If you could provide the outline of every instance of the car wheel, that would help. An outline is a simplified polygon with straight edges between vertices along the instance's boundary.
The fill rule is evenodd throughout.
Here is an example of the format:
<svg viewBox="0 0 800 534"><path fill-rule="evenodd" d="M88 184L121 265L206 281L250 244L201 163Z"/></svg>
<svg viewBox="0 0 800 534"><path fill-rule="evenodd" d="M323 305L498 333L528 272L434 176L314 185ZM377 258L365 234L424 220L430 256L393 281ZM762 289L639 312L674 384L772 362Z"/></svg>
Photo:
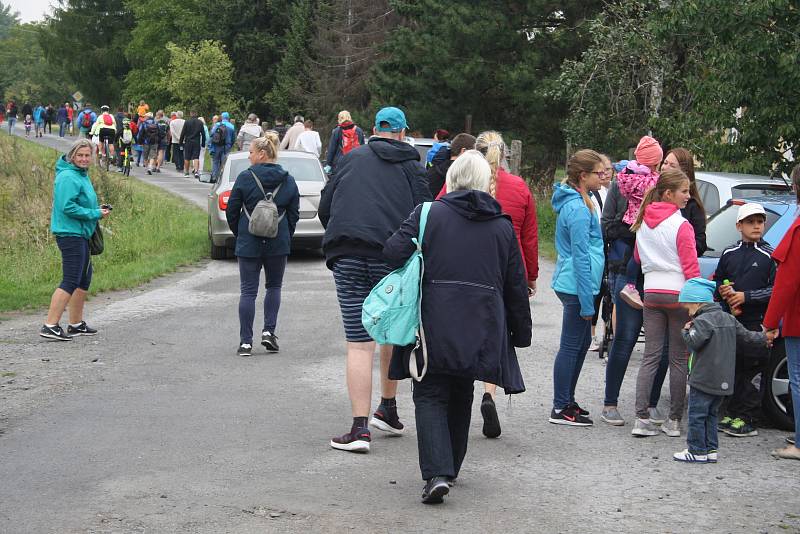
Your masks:
<svg viewBox="0 0 800 534"><path fill-rule="evenodd" d="M779 339L773 347L768 365L762 377L762 382L765 386L763 401L763 410L777 428L789 431L794 431L794 419L788 373L787 360L783 340Z"/></svg>
<svg viewBox="0 0 800 534"><path fill-rule="evenodd" d="M222 260L228 258L228 250L226 246L218 246L214 245L213 241L210 241L210 254L212 259L217 260Z"/></svg>

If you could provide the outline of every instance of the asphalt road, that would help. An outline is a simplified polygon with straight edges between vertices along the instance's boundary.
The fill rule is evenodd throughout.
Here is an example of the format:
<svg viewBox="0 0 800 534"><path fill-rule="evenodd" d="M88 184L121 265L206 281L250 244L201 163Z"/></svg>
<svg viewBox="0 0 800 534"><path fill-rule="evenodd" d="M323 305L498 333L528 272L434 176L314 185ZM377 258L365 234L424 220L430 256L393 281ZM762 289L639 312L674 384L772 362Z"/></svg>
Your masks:
<svg viewBox="0 0 800 534"><path fill-rule="evenodd" d="M329 449L328 439L350 428L349 404L344 383L344 340L331 274L317 256L292 257L287 268L278 331L282 352L271 355L258 351L250 359L234 356L238 340L238 274L234 261L214 262L158 280L142 288L95 297L87 304L87 320L101 331L97 337L51 344L36 336L45 312L14 316L0 326L0 533L134 532L401 532L800 532L799 463L772 460L768 450L781 445L785 433L763 428L759 437L744 439L721 437L718 465L686 465L671 461L671 453L684 448L685 440L661 436L640 440L630 437L630 427L569 428L547 424L552 394L552 365L560 330L560 304L548 287L553 264L543 261L540 292L533 301L534 346L519 353L528 392L498 403L504 434L497 440L484 439L480 433L479 385L476 390L470 448L460 478L443 506L420 505L421 489L409 382L400 385L399 414L409 429L403 437L385 437L375 430L371 454L357 455ZM599 416L605 366L590 352L578 388L578 401ZM157 183L203 205L205 187L164 172ZM622 392L620 410L629 418L633 411L633 387L640 354L636 351Z"/></svg>

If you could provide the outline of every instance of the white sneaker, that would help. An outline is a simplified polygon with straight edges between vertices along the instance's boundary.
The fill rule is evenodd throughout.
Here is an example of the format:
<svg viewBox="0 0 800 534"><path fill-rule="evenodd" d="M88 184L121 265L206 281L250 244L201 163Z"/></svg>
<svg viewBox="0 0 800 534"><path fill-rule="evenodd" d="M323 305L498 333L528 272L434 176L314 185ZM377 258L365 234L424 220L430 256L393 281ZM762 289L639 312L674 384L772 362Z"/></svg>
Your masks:
<svg viewBox="0 0 800 534"><path fill-rule="evenodd" d="M653 423L657 425L663 424L667 419L661 411L657 407L649 408L650 420Z"/></svg>
<svg viewBox="0 0 800 534"><path fill-rule="evenodd" d="M714 450L709 452L707 455L707 462L710 463L717 463L718 461L718 451Z"/></svg>
<svg viewBox="0 0 800 534"><path fill-rule="evenodd" d="M689 452L688 449L684 449L684 450L680 452L674 453L673 458L676 461L686 462L693 463L708 463L708 455L694 454Z"/></svg>
<svg viewBox="0 0 800 534"><path fill-rule="evenodd" d="M634 427L632 431L632 435L637 437L641 437L654 436L658 435L658 430L654 424L648 419L641 419L637 418L635 422Z"/></svg>
<svg viewBox="0 0 800 534"><path fill-rule="evenodd" d="M598 352L599 350L599 344L597 340L593 338L590 346L588 350L589 351L594 352Z"/></svg>
<svg viewBox="0 0 800 534"><path fill-rule="evenodd" d="M661 431L670 437L681 437L680 422L677 420L670 419L661 425Z"/></svg>

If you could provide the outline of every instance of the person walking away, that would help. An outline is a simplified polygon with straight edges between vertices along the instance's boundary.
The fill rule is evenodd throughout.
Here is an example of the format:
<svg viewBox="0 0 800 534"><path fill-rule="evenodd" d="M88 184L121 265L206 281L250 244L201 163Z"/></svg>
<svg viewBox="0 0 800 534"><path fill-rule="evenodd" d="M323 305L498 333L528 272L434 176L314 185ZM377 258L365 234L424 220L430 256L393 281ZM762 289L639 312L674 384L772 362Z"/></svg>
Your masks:
<svg viewBox="0 0 800 534"><path fill-rule="evenodd" d="M605 172L600 181L600 189L591 192L590 197L594 205L596 214L601 220L601 229L602 227L602 218L603 206L607 198L609 188L613 174L613 167L609 158L606 154L601 154L603 159ZM604 296L609 290L604 280L601 284L600 292L595 298L594 306L595 310L591 323L591 344L588 350L591 352L599 352L598 336L596 334L596 327L599 319L602 300Z"/></svg>
<svg viewBox="0 0 800 534"><path fill-rule="evenodd" d="M448 150L450 155L444 159L439 159L426 169L430 192L432 196L437 197L442 196L446 193L445 176L450 167L459 156L465 152L475 147L475 137L466 133L460 133L453 138L452 145Z"/></svg>
<svg viewBox="0 0 800 534"><path fill-rule="evenodd" d="M404 142L407 125L404 113L396 107L385 107L376 114L373 139L369 144L358 147L342 157L336 171L323 189L318 210L320 220L325 228L323 247L328 268L332 270L347 341L347 386L352 408L353 422L349 432L330 440L330 446L336 449L355 452L369 452L371 437L368 425L372 388L372 371L375 343L363 327L361 320L363 301L372 289L392 268L383 261L383 246L417 205L431 199L419 154L414 147ZM403 433L403 426L398 417L395 398L398 383L388 379L388 366L391 358L392 346L380 346L381 374L381 402L370 423L376 428L395 434Z"/></svg>
<svg viewBox="0 0 800 534"><path fill-rule="evenodd" d="M314 154L318 158L320 158L322 143L318 132L313 130L314 125L311 120L306 120L304 124L305 131L299 135L293 149L300 150Z"/></svg>
<svg viewBox="0 0 800 534"><path fill-rule="evenodd" d="M757 203L746 203L738 209L736 227L742 239L723 251L714 275L717 290L727 312L732 313L747 330L759 332L772 294L777 265L771 258L774 249L763 239L766 217L764 207ZM733 437L743 437L758 436L758 431L755 425L761 414L762 390L754 384L763 384L770 353L762 347L760 350L737 345L735 364L735 380L732 395L722 408L724 416L718 425L720 430Z"/></svg>
<svg viewBox="0 0 800 534"><path fill-rule="evenodd" d="M25 134L26 138L29 138L32 129L33 121L31 115L26 115L23 122L24 126Z"/></svg>
<svg viewBox="0 0 800 534"><path fill-rule="evenodd" d="M584 149L576 152L568 161L566 179L554 187L552 205L557 214L555 243L558 257L551 285L563 306L560 346L554 360L554 398L549 423L573 426L591 426L594 422L588 417L589 413L575 401L575 390L591 339L591 319L594 313L594 295L599 293L604 266L603 240L599 220L593 212L594 207L589 195L600 187L600 177L605 173L602 155L592 150Z"/></svg>
<svg viewBox="0 0 800 534"><path fill-rule="evenodd" d="M539 267L538 262L538 232L535 202L525 181L505 170L505 145L502 137L497 131L485 131L476 138L475 149L484 156L490 167L491 172L488 192L499 204L503 213L510 216L525 270L528 297L533 297L536 291ZM495 404L496 383L484 382L484 393L481 404L481 411L483 419L483 434L489 438L497 438L501 433L501 427Z"/></svg>
<svg viewBox="0 0 800 534"><path fill-rule="evenodd" d="M68 101L65 105L67 112L67 117L69 125L68 132L70 136L74 135L74 121L75 117L74 115L75 109Z"/></svg>
<svg viewBox="0 0 800 534"><path fill-rule="evenodd" d="M707 250L706 237L706 212L696 183L694 165L694 157L687 148L678 147L669 151L662 162L661 171L669 169L680 169L686 174L690 181L690 191L691 197L686 207L681 212L682 216L688 220L694 229L697 253L698 257L702 256Z"/></svg>
<svg viewBox="0 0 800 534"><path fill-rule="evenodd" d="M34 109L33 113L33 117L35 128L35 137L37 138L42 137L44 132L45 116L45 108L40 102Z"/></svg>
<svg viewBox="0 0 800 534"><path fill-rule="evenodd" d="M184 176L189 176L189 170L187 165L185 168L184 161L184 147L181 142L183 129L185 124L182 111L177 111L175 119L171 120L169 125L172 147L173 161L178 172L184 171Z"/></svg>
<svg viewBox="0 0 800 534"><path fill-rule="evenodd" d="M765 328L775 333L780 326L786 353L788 375L794 411L794 422L795 432L793 438L787 438L789 446L771 451L775 458L800 460L800 450L797 446L800 435L800 375L800 173L796 166L792 173L794 191L797 197L796 218L773 253L772 258L778 265L772 296L763 323Z"/></svg>
<svg viewBox="0 0 800 534"><path fill-rule="evenodd" d="M426 155L426 168L430 168L432 165L435 157L441 149L450 150L450 134L447 130L441 129L437 129L433 135L434 143L428 151Z"/></svg>
<svg viewBox="0 0 800 534"><path fill-rule="evenodd" d="M152 175L157 163L159 150L159 146L162 140L160 129L153 118L152 112L146 112L144 123L140 122L138 138L138 142L143 148L143 153L144 163L147 167L146 174Z"/></svg>
<svg viewBox="0 0 800 534"><path fill-rule="evenodd" d="M133 159L132 151L134 139L134 135L131 127L131 123L130 119L126 118L123 121L123 129L118 141L119 147L118 156L118 172L124 172L125 162L124 160L126 151L129 159Z"/></svg>
<svg viewBox="0 0 800 534"><path fill-rule="evenodd" d="M23 118L28 115L34 116L33 115L33 109L32 105L28 102L24 103L21 109L21 113L23 117Z"/></svg>
<svg viewBox="0 0 800 534"><path fill-rule="evenodd" d="M68 130L68 113L65 105L61 105L58 110L56 116L56 120L59 126L59 137L64 138Z"/></svg>
<svg viewBox="0 0 800 534"><path fill-rule="evenodd" d="M123 122L129 117L125 112L123 107L119 106L114 116L117 133L116 139L118 144L120 136L122 135L123 129Z"/></svg>
<svg viewBox="0 0 800 534"><path fill-rule="evenodd" d="M242 125L236 138L236 143L242 151L249 151L249 145L252 140L262 136L262 132L261 128L258 124L258 119L256 115L251 113L248 116L243 125Z"/></svg>
<svg viewBox="0 0 800 534"><path fill-rule="evenodd" d="M724 399L734 393L735 355L749 345L764 347L772 345L775 334L771 332L768 337L760 331L754 332L747 329L729 314L722 310L713 298L716 288L714 282L701 278L692 278L686 282L677 299L691 319L685 325L681 332L684 341L692 353L689 365L689 386L687 448L673 455L673 460L694 463L716 463L718 459L718 413Z"/></svg>
<svg viewBox="0 0 800 534"><path fill-rule="evenodd" d="M285 150L295 146L298 137L305 130L304 125L304 118L300 115L296 115L293 120L293 124L286 132L285 136L282 138L280 148Z"/></svg>
<svg viewBox="0 0 800 534"><path fill-rule="evenodd" d="M16 104L12 99L6 108L7 117L8 121L9 135L14 135L13 132L15 124L17 120L18 113Z"/></svg>
<svg viewBox="0 0 800 534"><path fill-rule="evenodd" d="M91 130L91 134L98 137L100 150L102 151L105 142L108 141L108 146L109 154L105 155L111 161L115 161L115 149L117 133L115 119L110 113L109 106L105 105L101 107L101 114L97 117L96 121Z"/></svg>
<svg viewBox="0 0 800 534"><path fill-rule="evenodd" d="M299 192L294 178L276 163L278 151L278 137L274 133L252 140L249 149L249 160L252 165L237 176L226 209L226 216L229 226L236 237L235 253L239 264L240 280L239 318L240 324L240 340L237 352L239 356L251 356L253 343L253 323L255 315L255 303L260 283L260 272L264 270L266 281L266 294L264 302L264 324L261 336L261 344L270 352L279 352L276 330L281 297L282 282L291 245L291 239L299 219ZM272 193L280 217L277 235L273 238L262 237L251 234L249 230L250 217L259 202L264 200L265 192Z"/></svg>
<svg viewBox="0 0 800 534"><path fill-rule="evenodd" d="M288 129L283 120L284 119L276 118L275 121L275 126L274 130L278 135L282 142L285 136Z"/></svg>
<svg viewBox="0 0 800 534"><path fill-rule="evenodd" d="M636 421L632 432L632 436L641 437L657 435L659 431L649 418L649 401L656 371L665 347L669 347L670 412L667 421L661 425L661 431L671 437L680 437L680 426L686 394L687 354L681 331L688 318L685 311L678 303L678 295L685 282L700 275L693 227L678 211L685 207L690 197L689 179L681 170L669 169L660 175L656 184L644 197L641 209L632 229L636 234L634 260L641 265L644 276L644 305L643 316L645 335L645 348L636 381Z"/></svg>
<svg viewBox="0 0 800 534"><path fill-rule="evenodd" d="M160 173L163 165L165 161L168 161L168 153L170 152L171 142L169 123L163 110L157 110L156 114L154 118L159 131L159 140L156 163L153 172Z"/></svg>
<svg viewBox="0 0 800 534"><path fill-rule="evenodd" d="M45 131L50 134L52 134L52 124L55 117L56 110L49 102L45 109Z"/></svg>
<svg viewBox="0 0 800 534"><path fill-rule="evenodd" d="M229 120L229 114L223 111L219 122L214 125L210 133L212 154L212 174L215 178L219 178L223 168L227 156L233 145L235 132L233 124Z"/></svg>
<svg viewBox="0 0 800 534"><path fill-rule="evenodd" d="M91 130L97 119L97 115L92 110L89 104L79 112L77 119L80 135L88 139L91 139Z"/></svg>
<svg viewBox="0 0 800 534"><path fill-rule="evenodd" d="M199 177L200 167L200 153L201 149L205 144L204 124L197 118L197 111L191 109L190 114L190 119L186 120L183 126L179 142L183 147L183 153L185 160L185 169L187 174L191 171L196 179Z"/></svg>
<svg viewBox="0 0 800 534"><path fill-rule="evenodd" d="M331 136L326 155L325 172L329 174L334 173L339 159L356 148L365 144L365 137L363 131L358 126L353 123L350 113L346 109L339 112L337 119L339 125L332 130Z"/></svg>
<svg viewBox="0 0 800 534"><path fill-rule="evenodd" d="M492 172L490 166L480 153L471 149L457 159L447 173L447 194L431 205L423 234L420 229L422 206L418 206L386 243L382 253L390 266L401 267L416 249L412 239L421 236L425 266L422 282L421 314L428 364L427 373L413 386L420 469L425 484L422 494L422 503L440 503L459 473L467 451L474 380L498 384L509 394L523 392L525 388L514 347L528 347L531 342L531 316L524 265L512 222L489 193ZM419 371L418 351L411 346L394 348L389 378L401 379L410 377L409 359L414 356Z"/></svg>
<svg viewBox="0 0 800 534"><path fill-rule="evenodd" d="M210 143L210 137L208 128L204 117L199 117L199 121L202 123L203 131L203 139L199 156L199 162L198 171L202 173L205 167L205 155Z"/></svg>
<svg viewBox="0 0 800 534"><path fill-rule="evenodd" d="M88 140L81 138L74 143L68 152L57 161L50 229L55 238L62 257L62 281L52 296L46 320L40 331L40 336L51 340L68 341L76 336L97 334L97 330L89 327L84 320L84 304L92 276L92 266L89 248L89 241L100 219L108 216L111 210L99 206L96 194L89 177L88 170L92 162L92 146ZM65 309L68 309L69 323L66 333L59 324Z"/></svg>

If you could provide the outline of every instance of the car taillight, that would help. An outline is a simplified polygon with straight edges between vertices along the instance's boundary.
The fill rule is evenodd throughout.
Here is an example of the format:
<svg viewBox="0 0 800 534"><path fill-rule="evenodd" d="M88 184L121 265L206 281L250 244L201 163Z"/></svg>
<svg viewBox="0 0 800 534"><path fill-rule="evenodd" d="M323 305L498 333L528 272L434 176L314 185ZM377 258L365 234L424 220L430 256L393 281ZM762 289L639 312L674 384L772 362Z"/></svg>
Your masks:
<svg viewBox="0 0 800 534"><path fill-rule="evenodd" d="M225 211L227 207L229 198L231 193L230 191L225 191L219 195L218 205L220 210Z"/></svg>

